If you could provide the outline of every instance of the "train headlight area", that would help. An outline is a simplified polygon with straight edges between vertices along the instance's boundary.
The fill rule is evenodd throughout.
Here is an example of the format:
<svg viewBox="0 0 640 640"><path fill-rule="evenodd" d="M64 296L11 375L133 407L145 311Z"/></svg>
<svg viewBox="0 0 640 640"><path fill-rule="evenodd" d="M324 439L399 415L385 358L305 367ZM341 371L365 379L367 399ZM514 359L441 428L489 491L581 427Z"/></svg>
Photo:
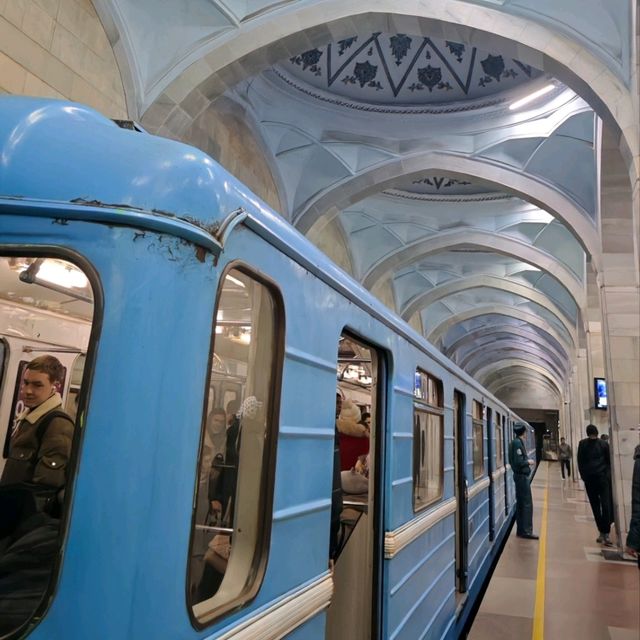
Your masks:
<svg viewBox="0 0 640 640"><path fill-rule="evenodd" d="M0 513L0 638L209 639L452 639L465 635L504 543L523 560L512 576L524 591L535 591L541 565L546 572L546 601L567 582L593 585L588 569L629 571L627 566L606 564L575 542L569 526L585 527L582 497L575 486L545 485L555 470L545 461L532 482L536 505L545 494L548 513L539 542L509 537L516 507L511 452L518 416L323 257L209 158L148 134L124 131L89 110L59 102L0 98L1 130L24 132L3 170L15 178L0 199ZM520 593L507 585L493 600L515 603L502 628L523 628ZM520 445L527 457L535 458L534 431L526 424ZM565 541L551 544L558 498L567 499L557 510ZM499 564L482 606L492 602L491 590L502 572ZM128 172L122 170L123 149L132 157ZM85 140L100 137L101 156ZM211 179L201 191L191 189L206 175ZM562 558L570 538L572 565ZM544 619L537 603L529 619ZM33 167L57 167L52 176ZM635 594L627 579L623 598ZM538 560L544 547L552 560ZM63 156L70 171L58 170Z"/></svg>

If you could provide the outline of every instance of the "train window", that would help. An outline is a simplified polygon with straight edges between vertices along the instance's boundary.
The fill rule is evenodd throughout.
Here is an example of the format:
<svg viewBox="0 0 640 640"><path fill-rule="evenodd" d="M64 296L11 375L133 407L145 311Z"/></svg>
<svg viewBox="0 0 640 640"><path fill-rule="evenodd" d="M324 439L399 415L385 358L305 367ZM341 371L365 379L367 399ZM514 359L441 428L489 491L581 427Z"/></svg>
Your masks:
<svg viewBox="0 0 640 640"><path fill-rule="evenodd" d="M483 431L484 407L480 402L473 400L472 428L473 450L473 471L474 479L479 479L484 473L484 452Z"/></svg>
<svg viewBox="0 0 640 640"><path fill-rule="evenodd" d="M440 498L443 491L443 461L444 427L443 395L442 382L429 374L418 369L415 374L414 405L413 458L413 497L414 511L418 511Z"/></svg>
<svg viewBox="0 0 640 640"><path fill-rule="evenodd" d="M496 417L495 431L496 453L496 468L502 468L504 465L503 433L503 416L497 412Z"/></svg>
<svg viewBox="0 0 640 640"><path fill-rule="evenodd" d="M94 312L93 291L89 280L77 266L56 257L12 257L0 257L0 344L4 353L0 357L6 373L0 394L0 441L4 443L0 469L0 636L11 633L36 616L41 618L50 600L60 560L72 483L74 453L72 449L77 441L74 417L66 412L71 373L77 354L88 349ZM84 382L81 371L75 380L78 391Z"/></svg>
<svg viewBox="0 0 640 640"><path fill-rule="evenodd" d="M277 429L277 391L282 358L282 335L284 324L282 307L271 288L243 270L235 268L228 272L222 283L213 335L213 353L208 397L202 434L190 548L188 578L188 598L195 624L201 628L231 609L236 609L255 597L264 574L270 535L273 485L272 477ZM209 406L213 398L226 405Z"/></svg>

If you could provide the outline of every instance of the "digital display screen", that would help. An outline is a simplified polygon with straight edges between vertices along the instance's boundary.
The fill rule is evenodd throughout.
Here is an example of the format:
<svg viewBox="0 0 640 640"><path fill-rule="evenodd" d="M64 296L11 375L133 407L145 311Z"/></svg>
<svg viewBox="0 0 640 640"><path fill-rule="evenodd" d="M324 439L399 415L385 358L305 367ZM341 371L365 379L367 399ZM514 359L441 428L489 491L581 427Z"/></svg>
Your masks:
<svg viewBox="0 0 640 640"><path fill-rule="evenodd" d="M598 377L594 379L594 387L595 409L607 409L608 405L606 379Z"/></svg>

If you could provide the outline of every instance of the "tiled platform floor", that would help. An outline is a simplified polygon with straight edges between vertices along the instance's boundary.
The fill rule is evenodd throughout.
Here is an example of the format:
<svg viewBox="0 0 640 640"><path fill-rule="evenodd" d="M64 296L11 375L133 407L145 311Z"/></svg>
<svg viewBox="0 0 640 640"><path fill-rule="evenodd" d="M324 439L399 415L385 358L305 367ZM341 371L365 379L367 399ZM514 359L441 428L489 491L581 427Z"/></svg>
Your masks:
<svg viewBox="0 0 640 640"><path fill-rule="evenodd" d="M537 587L539 542L517 538L513 527L468 637L471 640L640 640L640 571L635 563L605 560L600 547L595 541L598 534L582 484L561 478L558 462L542 462L532 484L534 504L534 531L539 532L545 491L547 487L547 513L545 578L544 585L544 625L534 632L533 626Z"/></svg>

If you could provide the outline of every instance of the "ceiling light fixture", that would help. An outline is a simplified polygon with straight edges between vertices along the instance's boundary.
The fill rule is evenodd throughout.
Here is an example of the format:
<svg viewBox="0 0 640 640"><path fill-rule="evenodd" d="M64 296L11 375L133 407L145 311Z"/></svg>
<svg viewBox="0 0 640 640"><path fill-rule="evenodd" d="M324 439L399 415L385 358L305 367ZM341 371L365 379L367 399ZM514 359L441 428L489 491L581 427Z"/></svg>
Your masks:
<svg viewBox="0 0 640 640"><path fill-rule="evenodd" d="M24 283L38 285L82 301L93 303L91 291L84 293L89 287L89 281L83 272L72 264L65 261L54 259L38 258L19 273L19 280Z"/></svg>
<svg viewBox="0 0 640 640"><path fill-rule="evenodd" d="M37 278L58 286L66 288L73 288L84 289L88 284L88 280L83 272L73 266L73 265L55 260L49 260L45 259L41 264L37 272Z"/></svg>
<svg viewBox="0 0 640 640"><path fill-rule="evenodd" d="M509 107L510 110L514 110L519 108L527 104L548 93L555 88L555 84L549 84L517 101L511 104Z"/></svg>

